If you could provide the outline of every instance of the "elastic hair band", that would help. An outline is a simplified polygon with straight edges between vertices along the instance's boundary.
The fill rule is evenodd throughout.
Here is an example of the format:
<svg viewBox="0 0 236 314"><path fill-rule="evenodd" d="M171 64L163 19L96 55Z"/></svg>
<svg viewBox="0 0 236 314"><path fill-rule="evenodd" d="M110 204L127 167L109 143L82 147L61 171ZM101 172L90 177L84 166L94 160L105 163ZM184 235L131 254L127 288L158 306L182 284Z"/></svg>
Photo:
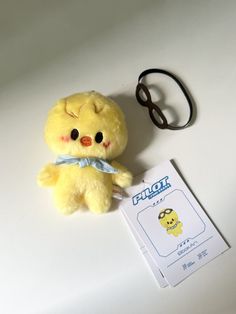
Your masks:
<svg viewBox="0 0 236 314"><path fill-rule="evenodd" d="M152 121L158 128L163 129L178 130L183 129L189 126L191 122L193 115L193 106L192 101L186 89L179 79L175 75L165 70L161 69L157 69L148 69L144 71L139 75L138 82L136 89L136 98L140 105L148 107L150 117ZM182 91L188 103L189 109L189 117L187 122L183 126L178 126L170 125L167 120L164 114L161 110L157 104L153 103L150 93L146 85L142 83L142 79L147 75L151 74L153 73L158 73L166 75L170 77L175 81ZM159 121L155 118L154 111L158 115ZM144 93L146 99L139 94Z"/></svg>

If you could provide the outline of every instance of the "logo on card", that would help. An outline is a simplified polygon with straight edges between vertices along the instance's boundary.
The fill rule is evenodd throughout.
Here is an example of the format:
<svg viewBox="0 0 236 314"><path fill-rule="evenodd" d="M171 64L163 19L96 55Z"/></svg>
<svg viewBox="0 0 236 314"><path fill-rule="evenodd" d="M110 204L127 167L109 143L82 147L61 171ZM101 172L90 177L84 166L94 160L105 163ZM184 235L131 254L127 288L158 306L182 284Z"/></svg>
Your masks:
<svg viewBox="0 0 236 314"><path fill-rule="evenodd" d="M167 233L167 234L171 234L175 236L176 237L181 234L182 234L182 227L183 225L181 221L180 222L177 214L174 210L170 208L162 209L158 216L159 221L162 227L166 229Z"/></svg>
<svg viewBox="0 0 236 314"><path fill-rule="evenodd" d="M132 199L133 205L137 205L140 201L147 199L147 198L150 199L155 196L161 193L172 186L171 185L168 181L170 177L166 176L165 177L158 181L153 184L152 186L145 189L139 193L132 197Z"/></svg>

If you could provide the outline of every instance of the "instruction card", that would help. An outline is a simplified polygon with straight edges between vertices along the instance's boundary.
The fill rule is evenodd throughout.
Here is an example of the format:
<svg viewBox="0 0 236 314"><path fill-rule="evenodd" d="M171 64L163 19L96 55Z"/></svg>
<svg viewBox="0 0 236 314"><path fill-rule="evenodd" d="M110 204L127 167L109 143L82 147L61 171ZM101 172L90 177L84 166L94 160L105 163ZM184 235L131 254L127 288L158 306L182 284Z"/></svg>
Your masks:
<svg viewBox="0 0 236 314"><path fill-rule="evenodd" d="M222 253L229 248L184 182L170 161L166 161L160 165L151 169L136 177L133 186L127 189L129 196L121 202L121 209L135 238L139 245L142 252L154 275L161 287L169 286L175 286L195 271Z"/></svg>

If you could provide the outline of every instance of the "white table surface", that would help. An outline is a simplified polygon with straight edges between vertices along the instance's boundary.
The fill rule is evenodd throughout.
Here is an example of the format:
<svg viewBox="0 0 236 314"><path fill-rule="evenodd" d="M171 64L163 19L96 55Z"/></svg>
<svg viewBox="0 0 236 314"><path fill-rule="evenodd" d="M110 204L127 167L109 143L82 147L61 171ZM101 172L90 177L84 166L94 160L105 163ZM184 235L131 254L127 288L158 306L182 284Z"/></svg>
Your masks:
<svg viewBox="0 0 236 314"><path fill-rule="evenodd" d="M25 1L5 1L1 2L0 25L0 125L1 143L0 168L0 313L15 314L133 313L194 314L213 313L236 313L235 237L236 173L235 163L236 157L236 95L236 1L133 1L86 1L86 5L79 1ZM136 174L167 159L173 159L202 205L230 245L231 249L201 269L175 288L159 288L143 259L120 212L116 209L107 214L98 216L87 212L80 212L68 217L61 216L53 206L50 192L38 187L35 178L40 168L46 163L55 160L43 140L43 127L47 112L57 99L72 93L92 89L114 96L124 109L129 127L129 145L121 160ZM179 75L191 91L196 103L197 115L193 126L185 130L176 132L156 129L151 123L144 108L138 105L134 97L134 90L138 74L148 67L161 67ZM180 109L179 116L185 117L182 97L171 81L153 77L153 82L158 83L166 103Z"/></svg>

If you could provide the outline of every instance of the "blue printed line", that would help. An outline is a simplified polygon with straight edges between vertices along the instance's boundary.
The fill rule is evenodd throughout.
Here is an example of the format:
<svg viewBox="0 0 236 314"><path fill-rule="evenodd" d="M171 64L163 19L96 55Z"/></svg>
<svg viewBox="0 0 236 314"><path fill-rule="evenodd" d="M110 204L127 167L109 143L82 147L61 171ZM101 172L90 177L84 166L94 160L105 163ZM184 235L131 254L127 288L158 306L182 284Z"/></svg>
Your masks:
<svg viewBox="0 0 236 314"><path fill-rule="evenodd" d="M211 239L212 238L214 237L212 236L210 237L201 243L190 251L186 253L186 254L182 256L178 259L173 262L166 267L168 268L184 257L194 250L200 246L204 243Z"/></svg>

